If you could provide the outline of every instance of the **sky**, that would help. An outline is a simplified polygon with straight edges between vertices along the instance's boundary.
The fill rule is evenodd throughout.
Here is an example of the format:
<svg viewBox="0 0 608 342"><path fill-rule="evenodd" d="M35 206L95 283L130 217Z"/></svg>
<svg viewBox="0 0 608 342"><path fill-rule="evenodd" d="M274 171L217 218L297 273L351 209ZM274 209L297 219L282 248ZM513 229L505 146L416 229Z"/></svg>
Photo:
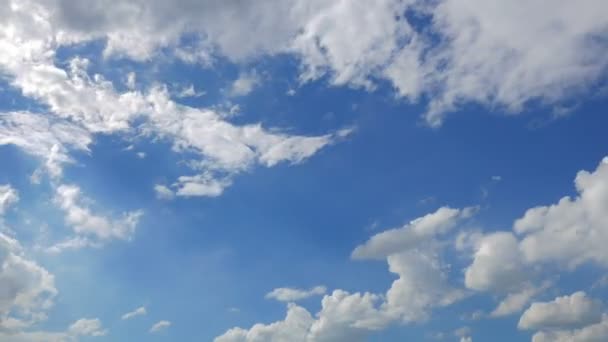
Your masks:
<svg viewBox="0 0 608 342"><path fill-rule="evenodd" d="M608 121L608 2L601 0L434 0L269 0L265 1L177 0L2 0L0 7L0 271L0 342L166 341L265 342L450 341L607 341L608 337Z"/></svg>

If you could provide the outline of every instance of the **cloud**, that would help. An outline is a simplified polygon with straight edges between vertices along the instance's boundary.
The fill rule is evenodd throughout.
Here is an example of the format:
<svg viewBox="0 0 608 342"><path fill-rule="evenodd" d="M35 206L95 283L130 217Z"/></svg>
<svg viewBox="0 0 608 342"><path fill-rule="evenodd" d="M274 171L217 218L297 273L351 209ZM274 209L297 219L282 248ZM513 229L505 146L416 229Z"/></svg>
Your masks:
<svg viewBox="0 0 608 342"><path fill-rule="evenodd" d="M241 96L245 96L251 93L261 82L260 76L254 71L248 72L241 72L236 80L232 84L229 91L230 95L236 97Z"/></svg>
<svg viewBox="0 0 608 342"><path fill-rule="evenodd" d="M200 97L206 94L206 92L204 91L196 91L193 84L191 84L187 87L184 87L175 95L179 98Z"/></svg>
<svg viewBox="0 0 608 342"><path fill-rule="evenodd" d="M153 325L150 329L149 332L152 333L156 333L167 329L173 324L169 321L165 320L161 320Z"/></svg>
<svg viewBox="0 0 608 342"><path fill-rule="evenodd" d="M465 5L455 0L433 2L389 0L376 1L373 5L363 5L356 1L333 2L296 0L282 1L274 0L263 3L213 2L194 3L184 0L177 1L170 7L158 0L134 3L121 0L114 6L106 6L89 0L75 4L35 1L23 4L13 0L2 14L13 35L3 35L3 55L0 64L20 73L19 56L42 56L45 48L96 40L106 40L105 57L127 57L139 61L152 59L163 51L173 52L174 57L190 62L202 61L208 65L212 59L224 57L235 62L246 62L265 56L288 54L299 60L301 82L327 77L331 84L374 89L379 81L387 80L393 85L399 97L415 102L422 98L430 98L425 118L429 125L439 126L448 112L454 111L463 104L471 102L513 113L524 111L528 103L537 102L558 108L588 91L603 78L608 64L605 28L608 22L604 14L607 6L603 0L586 0L583 8L565 0L555 1L548 7L545 2L467 0ZM201 38L192 44L179 46L185 33ZM250 87L245 84L234 88L244 94ZM431 18L423 24L411 17ZM69 99L54 97L54 104ZM21 84L32 84L34 80L20 80ZM23 39L35 43L22 46ZM29 92L38 96L47 96L39 92ZM117 126L123 122L117 114Z"/></svg>
<svg viewBox="0 0 608 342"><path fill-rule="evenodd" d="M15 88L47 109L47 114L36 116L13 113L2 117L0 124L0 144L15 144L27 152L46 159L46 167L55 179L61 177L61 165L72 161L69 155L70 149L87 150L95 134L115 134L127 138L136 135L166 140L172 143L174 152L193 154L200 156L187 164L193 168L193 174L180 177L173 185L178 196L218 196L231 182L232 177L257 165L272 167L283 161L294 164L304 161L339 137L339 133L312 137L285 134L276 129L266 129L257 124L238 126L224 120L223 116L213 109L193 108L173 102L166 86L157 83L143 91L132 89L121 93L102 74L89 74L90 60L75 56L59 67L52 57L60 46L109 36L107 51L118 51L119 42L128 42L130 52L133 46L145 47L146 37L126 38L133 31L115 32L108 27L93 29L89 24L72 26L73 14L86 9L85 17L92 11L113 11L114 6L92 6L68 5L53 8L50 3L38 4L34 1L26 4L16 4L7 8L7 25L12 27L10 32L0 34L0 44L3 48L0 58L0 68ZM106 17L106 13L99 13L94 18L111 21L113 16ZM31 130L36 134L31 141L24 139ZM140 10L139 5L122 8ZM92 30L88 32L81 31L86 26Z"/></svg>
<svg viewBox="0 0 608 342"><path fill-rule="evenodd" d="M518 242L514 235L509 232L495 232L487 235L480 239L476 248L472 264L465 271L465 284L468 288L480 291L490 291L500 293L506 293L510 291L517 290L522 286L527 279L528 273L522 260L518 247Z"/></svg>
<svg viewBox="0 0 608 342"><path fill-rule="evenodd" d="M173 199L175 196L174 192L169 188L167 186L160 184L158 184L154 186L154 188L155 192L158 199L169 200Z"/></svg>
<svg viewBox="0 0 608 342"><path fill-rule="evenodd" d="M0 339L13 342L77 342L81 340L81 337L98 337L107 335L108 331L102 328L102 322L98 319L80 319L73 323L67 330L62 332L40 331L4 331L0 330Z"/></svg>
<svg viewBox="0 0 608 342"><path fill-rule="evenodd" d="M70 150L89 152L89 146L92 142L92 137L85 129L68 121L28 112L9 112L0 114L0 145L14 145L22 149L26 152L43 160L43 167L53 179L62 176L62 168L64 164L73 163L73 159L69 155ZM35 181L39 178L41 170L32 175Z"/></svg>
<svg viewBox="0 0 608 342"><path fill-rule="evenodd" d="M385 257L398 251L411 248L423 241L428 240L436 236L447 232L463 219L471 216L475 208L467 208L462 210L446 207L442 207L435 212L410 222L401 228L391 229L375 235L364 244L355 248L352 254L352 258L357 259L380 259Z"/></svg>
<svg viewBox="0 0 608 342"><path fill-rule="evenodd" d="M473 341L471 336L471 330L469 327L465 326L457 329L453 332L456 337L459 337L459 341L462 342L471 342Z"/></svg>
<svg viewBox="0 0 608 342"><path fill-rule="evenodd" d="M542 331L534 334L532 338L532 342L583 342L596 341L598 342L608 340L608 315L603 315L601 322L584 327L580 329L568 330Z"/></svg>
<svg viewBox="0 0 608 342"><path fill-rule="evenodd" d="M520 291L512 293L506 296L490 314L491 317L501 317L510 315L519 312L531 301L533 297L543 292L547 288L549 284L547 283L542 286L538 287L531 286L525 287Z"/></svg>
<svg viewBox="0 0 608 342"><path fill-rule="evenodd" d="M51 251L60 251L66 248L78 248L90 245L101 244L108 241L116 239L121 240L130 240L132 237L143 213L141 210L124 213L120 219L112 219L95 214L84 204L80 188L78 186L62 184L57 187L54 201L65 213L65 222L72 227L76 237L63 242L51 247Z"/></svg>
<svg viewBox="0 0 608 342"><path fill-rule="evenodd" d="M19 198L18 192L11 185L6 184L4 185L0 185L0 215L3 215L6 211L9 208L17 202L18 202Z"/></svg>
<svg viewBox="0 0 608 342"><path fill-rule="evenodd" d="M265 297L269 299L273 299L284 302L293 302L308 298L314 296L321 295L325 294L327 290L325 286L317 286L307 290L298 289L290 288L277 288L272 291L267 293Z"/></svg>
<svg viewBox="0 0 608 342"><path fill-rule="evenodd" d="M102 329L102 325L100 319L80 319L72 324L68 329L68 334L74 336L103 336L107 334L107 330Z"/></svg>
<svg viewBox="0 0 608 342"><path fill-rule="evenodd" d="M285 319L268 325L257 324L249 329L233 328L215 340L216 342L239 341L282 340L280 337L290 336L290 341L364 341L370 332L382 329L393 323L407 323L424 321L428 319L433 308L447 306L463 298L465 293L448 285L448 267L441 262L440 255L443 244L435 240L452 227L458 220L471 216L471 208L461 209L439 208L436 212L412 221L413 223L403 230L410 229L424 233L425 239L416 244L404 243L380 249L384 254L376 253L364 254L370 258L377 258L379 254L385 256L390 272L399 276L384 294L350 292L338 289L324 296L321 302L321 310L313 317L307 310L292 303L288 305L288 311ZM371 238L370 241L382 241L378 237L386 233L379 233Z"/></svg>
<svg viewBox="0 0 608 342"><path fill-rule="evenodd" d="M579 328L598 323L602 320L602 307L601 303L590 298L583 292L578 291L569 296L558 297L554 300L550 302L534 302L522 315L518 324L518 328L529 330L573 329Z"/></svg>
<svg viewBox="0 0 608 342"><path fill-rule="evenodd" d="M128 320L137 316L147 315L147 312L145 307L140 307L136 309L121 316L121 319L124 320Z"/></svg>
<svg viewBox="0 0 608 342"><path fill-rule="evenodd" d="M289 304L286 317L285 319L268 325L256 324L249 330L238 328L234 328L229 330L221 336L214 339L214 342L237 342L260 341L283 341L304 342L308 333L309 328L313 321L313 318L307 310L294 304Z"/></svg>
<svg viewBox="0 0 608 342"><path fill-rule="evenodd" d="M587 261L591 261L603 266L608 266L608 250L603 242L608 240L608 175L608 157L605 157L594 172L582 171L578 172L575 181L578 197L563 197L558 203L548 206L540 206L529 209L524 216L515 222L514 229L522 237L521 248L523 255L527 262L535 263L554 262L573 268ZM544 243L551 240L550 244Z"/></svg>
<svg viewBox="0 0 608 342"><path fill-rule="evenodd" d="M519 312L537 296L542 295L552 286L551 281L538 282L546 273L545 263L552 262L562 265L578 265L569 263L560 255L550 254L543 258L531 258L527 253L527 239L546 230L552 234L542 241L557 239L567 255L577 256L584 247L586 255L601 256L605 253L597 242L586 236L600 236L604 230L604 214L606 186L605 175L606 157L594 172L580 171L576 178L579 197L562 199L558 205L548 207L533 208L521 219L514 222L515 234L507 230L483 234L476 231L460 230L452 240L448 234L474 213L474 208L456 209L445 207L414 220L403 227L379 233L353 250L352 257L358 259L377 259L386 258L390 271L398 276L386 293L352 293L342 290L335 290L323 298L321 310L315 315L308 313L292 317L302 317L301 323L290 322L289 326L308 327L302 341L339 341L364 340L370 331L381 329L393 323L419 322L428 319L433 308L450 305L467 295L464 291L449 285L447 268L440 258L443 248L452 246L459 252L471 251L472 263L464 269L464 286L480 293L489 293L502 298L489 317L502 317ZM534 341L575 340L602 340L608 333L602 320L601 305L579 292L548 303L534 303L523 313L519 325L521 329L541 330L534 335ZM248 330L239 328L231 330L232 335L241 336L239 341L253 341L250 333L260 327L271 327L281 330L285 320L268 325L257 325ZM456 242L447 244L441 239L449 239ZM558 210L561 215L552 217ZM314 317L312 322L304 317ZM582 260L594 260L591 256ZM582 248L576 244L587 244ZM471 338L463 335L463 339Z"/></svg>
<svg viewBox="0 0 608 342"><path fill-rule="evenodd" d="M46 312L53 304L53 300L58 292L55 286L54 276L45 269L33 261L26 258L23 249L17 240L0 233L0 331L6 329L11 330L26 327L46 317Z"/></svg>

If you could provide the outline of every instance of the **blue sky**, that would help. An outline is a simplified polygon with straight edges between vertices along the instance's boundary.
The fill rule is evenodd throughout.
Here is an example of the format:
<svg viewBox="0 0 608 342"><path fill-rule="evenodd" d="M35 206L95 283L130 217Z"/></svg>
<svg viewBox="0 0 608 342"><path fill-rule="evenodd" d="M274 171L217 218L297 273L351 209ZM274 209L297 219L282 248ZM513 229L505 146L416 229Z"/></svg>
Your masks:
<svg viewBox="0 0 608 342"><path fill-rule="evenodd" d="M608 6L601 1L588 0L576 5L566 1L379 1L365 4L356 1L176 2L146 1L31 1L11 1L0 13L5 22L0 29L0 297L0 341L213 341L217 342L348 341L600 341L608 339L608 252L608 144L606 139Z"/></svg>

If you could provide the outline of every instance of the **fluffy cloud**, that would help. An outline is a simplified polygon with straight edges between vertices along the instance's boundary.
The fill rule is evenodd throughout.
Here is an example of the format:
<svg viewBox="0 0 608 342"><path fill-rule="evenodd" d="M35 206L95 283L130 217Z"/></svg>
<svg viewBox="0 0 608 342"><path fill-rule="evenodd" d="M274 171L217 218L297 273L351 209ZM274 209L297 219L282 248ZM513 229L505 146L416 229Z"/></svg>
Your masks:
<svg viewBox="0 0 608 342"><path fill-rule="evenodd" d="M483 237L478 243L474 256L473 263L465 270L465 284L468 288L480 291L491 291L501 293L505 293L510 291L519 289L527 277L518 247L518 242L513 234L506 232L497 232Z"/></svg>
<svg viewBox="0 0 608 342"><path fill-rule="evenodd" d="M128 320L137 316L147 315L147 312L145 307L140 307L130 312L124 314L121 318L123 320Z"/></svg>
<svg viewBox="0 0 608 342"><path fill-rule="evenodd" d="M307 310L294 304L289 304L286 317L285 319L268 325L258 324L254 325L251 329L247 330L239 328L234 328L229 330L224 334L214 339L215 342L231 342L276 341L285 341L302 342L306 341L306 337L311 326L314 320Z"/></svg>
<svg viewBox="0 0 608 342"><path fill-rule="evenodd" d="M57 187L56 192L55 201L60 208L65 212L65 222L72 227L77 236L52 247L50 251L60 251L67 248L78 248L115 239L124 240L129 240L133 235L140 218L144 212L136 211L124 213L122 218L118 219L112 219L92 213L90 209L84 205L80 188L74 185L66 185L64 184Z"/></svg>
<svg viewBox="0 0 608 342"><path fill-rule="evenodd" d="M19 200L19 196L17 191L9 185L5 184L6 185L0 185L0 215L3 215L7 209Z"/></svg>
<svg viewBox="0 0 608 342"><path fill-rule="evenodd" d="M545 290L548 287L549 283L547 283L540 287L529 286L525 287L520 291L512 293L506 296L490 314L491 317L500 317L510 315L519 312L531 301L533 297Z"/></svg>
<svg viewBox="0 0 608 342"><path fill-rule="evenodd" d="M317 286L307 290L298 289L290 288L277 288L272 291L267 293L265 297L271 299L275 299L279 301L288 302L293 302L311 297L313 296L325 294L327 290L325 286Z"/></svg>
<svg viewBox="0 0 608 342"><path fill-rule="evenodd" d="M88 152L92 139L89 132L79 126L64 120L52 118L42 115L26 112L0 113L0 145L14 145L22 149L26 152L43 160L45 164L43 168L51 176L56 178L62 175L62 165L73 162L73 160L69 155L70 150L76 150ZM34 181L40 177L39 171L33 175Z"/></svg>
<svg viewBox="0 0 608 342"><path fill-rule="evenodd" d="M247 95L253 91L257 85L259 85L261 81L260 76L254 71L249 72L244 72L240 73L238 78L233 82L229 91L231 96L243 96Z"/></svg>
<svg viewBox="0 0 608 342"><path fill-rule="evenodd" d="M543 331L537 333L533 335L532 342L597 342L606 341L608 338L608 315L603 315L601 322L578 329L571 330Z"/></svg>
<svg viewBox="0 0 608 342"><path fill-rule="evenodd" d="M18 241L0 233L0 330L6 329L10 330L23 328L35 322L45 318L45 312L53 305L53 300L57 293L53 275L33 261L26 258Z"/></svg>
<svg viewBox="0 0 608 342"><path fill-rule="evenodd" d="M473 0L464 1L446 0L436 2L384 0L365 5L353 0L334 2L315 0L268 1L261 4L213 1L200 3L182 0L168 6L162 1L121 1L113 6L89 0L76 4L62 0L21 2L12 0L2 13L7 23L2 45L7 65L17 56L35 54L53 45L106 39L105 57L121 56L139 60L153 59L164 48L183 60L208 62L216 54L237 61L246 61L261 55L288 53L298 58L301 65L301 79L305 81L327 76L332 84L374 88L378 79L385 79L393 84L399 96L415 101L425 94L431 98L426 118L430 125L440 125L445 114L465 102L477 102L492 108L501 107L511 112L521 112L532 99L547 104L558 104L590 89L604 74L608 61L605 57L608 48L604 45L607 5L601 0L585 0L583 7L566 0L553 1L550 6L543 0L509 2ZM191 34L200 39L189 46L179 46L183 34ZM32 42L17 50L14 37ZM410 18L415 16L431 18L425 26ZM168 16L174 20L164 20Z"/></svg>
<svg viewBox="0 0 608 342"><path fill-rule="evenodd" d="M95 337L104 336L109 332L103 328L100 319L80 319L72 324L66 331L62 332L38 331L24 331L10 332L0 331L0 339L15 342L76 342L80 341L82 337Z"/></svg>
<svg viewBox="0 0 608 342"><path fill-rule="evenodd" d="M68 329L68 334L75 337L82 336L103 336L107 334L107 330L103 329L100 319L80 319L72 324Z"/></svg>
<svg viewBox="0 0 608 342"><path fill-rule="evenodd" d="M601 242L608 238L608 217L605 209L608 205L608 158L604 158L594 172L581 171L576 175L575 183L579 194L576 198L564 197L557 204L530 208L523 217L515 221L513 228L515 234L505 231L482 235L477 233L459 234L456 243L457 249L462 250L473 249L473 261L465 270L465 284L468 288L480 291L488 291L492 293L505 296L491 313L490 317L500 317L518 312L537 295L541 293L551 285L546 281L539 286L533 284L537 275L543 276L543 266L548 263L552 263L573 268L585 262L592 261L601 266L606 266L608 262L607 254Z"/></svg>
<svg viewBox="0 0 608 342"><path fill-rule="evenodd" d="M156 333L167 329L173 324L169 321L165 320L161 320L153 325L150 329L149 332L152 333Z"/></svg>
<svg viewBox="0 0 608 342"><path fill-rule="evenodd" d="M175 196L174 192L169 188L166 185L158 184L154 186L154 188L155 192L158 199L166 200L170 200L174 198Z"/></svg>
<svg viewBox="0 0 608 342"><path fill-rule="evenodd" d="M402 227L385 231L375 235L364 244L355 248L352 254L353 259L381 259L400 251L412 248L421 242L431 239L437 235L446 233L457 224L460 220L471 216L475 208L467 208L463 210L455 209L447 207L442 207L435 212L419 218L410 222Z"/></svg>
<svg viewBox="0 0 608 342"><path fill-rule="evenodd" d="M360 253L359 258L376 258L384 252L390 271L398 276L385 294L363 293L352 293L338 289L323 297L320 310L313 319L311 314L307 310L293 304L289 304L287 318L269 325L257 324L250 329L234 328L217 338L215 342L283 340L298 341L363 341L370 331L382 329L392 323L404 323L419 322L428 319L433 308L449 305L464 297L464 291L448 286L448 268L440 261L441 245L436 239L452 227L460 220L471 215L471 209L460 209L440 208L435 212L415 220L408 226L400 229L405 231L412 230L425 237L415 245L408 239L402 239L401 244L392 244L386 249L382 244L374 243L377 248L371 253ZM382 232L371 238L367 243L354 249L361 251L371 245L370 241L384 241ZM421 238L415 235L414 239Z"/></svg>
<svg viewBox="0 0 608 342"><path fill-rule="evenodd" d="M95 133L138 134L169 140L174 146L174 151L199 154L199 158L188 163L194 170L194 175L180 177L172 186L175 194L185 196L217 196L230 184L233 176L256 165L273 166L281 162L298 163L308 158L340 136L329 134L316 137L294 136L263 128L255 124L236 126L226 121L214 110L192 108L175 103L165 86L155 86L143 92L132 89L124 92L117 91L112 83L99 74L89 75L90 60L79 57L70 58L65 68L57 66L54 59L55 52L61 45L108 37L108 51L118 51L119 42L139 42L129 45L128 51L133 51L133 46L146 46L146 37L127 38L133 31L111 21L128 13L116 13L118 17L110 15L111 11L126 11L133 14L152 4L150 15L160 9L157 3L131 3L125 6L99 6L95 4L83 7L59 1L41 4L31 1L26 3L16 2L6 8L7 26L0 30L0 70L9 76L12 85L28 97L35 99L48 108L50 114L65 120L59 127L45 115L41 123L36 122L37 117L10 115L0 123L0 144L14 144L35 155L48 157L47 165L54 177L61 175L60 164L70 161L68 147L86 149ZM83 26L73 22L76 12L86 16L93 11L110 11L95 16L96 20ZM32 127L42 138L29 141L22 139ZM244 77L237 87L241 93L253 84ZM182 33L176 21L172 26L178 28L177 37ZM141 126L134 127L135 120L144 121ZM94 21L102 26L95 28ZM129 26L133 22L123 22ZM86 13L79 13L86 8Z"/></svg>
<svg viewBox="0 0 608 342"><path fill-rule="evenodd" d="M517 326L521 329L543 330L558 329L572 329L579 328L598 323L602 320L602 306L600 302L591 299L583 292L576 292L569 296L558 297L551 302L535 302L523 313Z"/></svg>
<svg viewBox="0 0 608 342"><path fill-rule="evenodd" d="M608 251L605 247L604 241L608 241L608 175L608 157L603 159L594 172L581 171L576 175L575 183L578 194L576 198L564 197L554 205L536 207L528 210L524 216L516 221L514 227L515 231L522 236L521 249L525 258L529 262L555 262L572 267L579 265L584 262L591 261L603 266L608 266ZM552 241L549 245L546 241Z"/></svg>
<svg viewBox="0 0 608 342"><path fill-rule="evenodd" d="M195 173L178 179L172 186L172 193L184 196L217 196L229 185L234 175L256 164L271 166L283 161L297 163L311 156L337 136L303 137L272 133L258 125L239 127L226 122L214 111L176 105L164 90L118 92L101 74L88 75L89 60L74 57L65 69L56 66L52 57L60 46L106 38L105 56L124 56L140 60L153 58L162 47L207 56L217 53L239 62L263 54L292 53L302 62L302 80L316 79L329 74L331 83L373 88L377 79L385 78L392 82L401 96L414 100L427 93L431 101L426 120L432 125L440 124L444 113L469 100L518 112L531 100L538 99L546 103L555 103L592 85L606 68L606 45L601 43L606 20L599 9L607 6L600 0L587 0L587 6L575 6L567 1L558 1L547 7L539 0L519 5L469 0L463 5L451 0L422 4L417 1L383 0L364 6L356 1L271 1L256 5L233 2L208 2L197 4L183 0L168 6L160 1L131 1L108 6L98 2L84 1L76 4L58 0L41 2L34 0L28 2L12 1L2 12L7 24L0 32L0 68L13 77L11 83L26 95L46 104L53 114L65 118L93 133L129 132L136 117L147 121L145 132L173 140L176 151L194 150L201 159L192 163ZM62 144L42 145L46 155L65 163L68 158ZM235 93L246 94L255 83L251 73L244 73L235 84ZM432 18L428 27L423 28L409 22L405 12ZM183 34L193 34L201 40L190 47L179 46ZM49 168L58 173L57 161L51 160ZM535 20L520 21L522 14L531 15ZM78 147L86 147L88 139L82 139ZM175 19L168 23L164 18L168 15Z"/></svg>

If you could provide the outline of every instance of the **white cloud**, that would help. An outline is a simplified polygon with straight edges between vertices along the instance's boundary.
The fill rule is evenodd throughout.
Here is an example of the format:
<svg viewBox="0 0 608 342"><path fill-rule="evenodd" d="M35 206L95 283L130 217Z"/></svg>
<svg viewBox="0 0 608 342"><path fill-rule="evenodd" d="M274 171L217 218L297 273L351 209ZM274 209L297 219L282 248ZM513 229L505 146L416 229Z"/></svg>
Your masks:
<svg viewBox="0 0 608 342"><path fill-rule="evenodd" d="M580 329L569 330L542 331L533 335L532 342L600 342L608 340L608 315L603 315L601 322L584 327Z"/></svg>
<svg viewBox="0 0 608 342"><path fill-rule="evenodd" d="M152 333L156 333L167 329L173 324L169 321L165 320L161 320L153 325L150 329L149 332Z"/></svg>
<svg viewBox="0 0 608 342"><path fill-rule="evenodd" d="M128 320L137 316L146 315L147 313L146 308L144 307L140 307L136 309L121 316L121 319L124 320Z"/></svg>
<svg viewBox="0 0 608 342"><path fill-rule="evenodd" d="M72 324L66 331L59 332L43 331L4 331L0 330L0 340L4 341L19 342L77 342L81 340L81 337L98 337L107 335L108 331L102 328L101 320L97 319L80 319Z"/></svg>
<svg viewBox="0 0 608 342"><path fill-rule="evenodd" d="M456 337L459 337L459 341L462 342L471 342L473 341L471 336L471 330L469 327L465 326L457 329L453 332Z"/></svg>
<svg viewBox="0 0 608 342"><path fill-rule="evenodd" d="M271 167L281 162L298 163L308 158L340 136L331 134L315 137L282 134L275 129L269 130L255 124L237 126L225 121L222 115L213 110L187 107L173 102L165 86L159 85L145 91L131 90L122 93L116 90L112 83L99 74L88 74L89 60L79 57L72 58L65 69L56 65L53 58L55 51L60 45L109 36L107 52L117 51L123 42L134 55L150 51L156 45L140 36L129 36L137 30L113 31L110 22L117 17L101 13L93 17L108 21L108 27L93 28L95 20L83 26L72 27L73 15L86 8L79 20L96 11L140 11L142 3L124 6L70 5L52 7L50 3L38 4L33 1L26 3L12 3L7 10L7 24L11 28L0 31L0 68L7 76L13 86L21 90L23 94L48 107L49 114L40 116L3 115L0 124L0 144L15 144L28 152L47 159L46 166L55 178L61 175L61 165L70 161L69 148L86 150L92 139L91 135L97 133L129 135L134 133L172 141L175 152L192 152L201 156L188 165L193 167L195 175L185 176L174 184L176 194L186 196L217 196L231 183L230 178L256 165ZM33 127L38 139L23 139ZM145 122L143 126L133 127L135 119ZM154 12L145 11L141 21ZM90 31L82 32L77 29L89 26ZM56 116L65 120L55 125ZM146 50L136 52L133 46ZM180 28L176 21L171 27ZM241 90L247 87L236 87Z"/></svg>
<svg viewBox="0 0 608 342"><path fill-rule="evenodd" d="M214 339L214 342L238 342L261 341L282 341L305 342L310 326L314 320L307 310L294 304L289 304L287 314L285 319L268 325L258 324L254 325L251 329L247 330L239 328L234 328L229 330L224 334Z"/></svg>
<svg viewBox="0 0 608 342"><path fill-rule="evenodd" d="M459 221L470 216L474 212L474 208L467 208L463 210L455 209L447 207L441 207L435 212L412 221L402 227L385 231L375 235L364 244L355 248L352 254L353 259L382 259L389 255L399 251L412 248L422 241L428 240L433 238L437 235L444 234L456 225Z"/></svg>
<svg viewBox="0 0 608 342"><path fill-rule="evenodd" d="M175 95L179 98L200 97L206 94L204 91L199 91L195 90L194 86L195 85L191 84L188 87L184 87Z"/></svg>
<svg viewBox="0 0 608 342"><path fill-rule="evenodd" d="M11 186L7 184L4 185L0 185L0 216L4 214L8 208L15 204L19 199L18 191Z"/></svg>
<svg viewBox="0 0 608 342"><path fill-rule="evenodd" d="M468 288L480 291L490 291L498 293L506 293L510 291L519 290L527 279L528 275L521 257L518 247L518 242L514 235L509 232L499 232L489 234L480 239L475 251L473 262L465 271L465 284Z"/></svg>
<svg viewBox="0 0 608 342"><path fill-rule="evenodd" d="M169 200L173 199L175 196L174 192L169 188L167 186L160 184L158 184L154 186L154 188L155 192L158 199Z"/></svg>
<svg viewBox="0 0 608 342"><path fill-rule="evenodd" d="M88 0L77 3L32 1L27 3L12 0L3 13L7 25L1 35L3 52L0 64L22 74L24 66L18 64L23 56L40 56L57 45L107 38L106 57L123 56L138 60L153 59L162 49L175 52L176 57L189 62L201 61L208 65L214 57L224 56L234 61L249 61L259 56L289 53L300 61L302 80L318 79L327 75L331 84L361 86L373 89L380 78L392 82L400 96L416 102L423 94L431 98L426 120L430 125L440 125L445 114L463 103L476 102L491 108L503 108L510 112L521 112L531 100L560 107L561 103L589 90L605 73L608 61L605 57L608 47L604 44L607 6L603 0L585 0L583 7L566 0L553 1L549 7L545 0L523 1L446 0L435 2L384 0L364 5L355 0L334 2L312 0L269 1L253 4L237 2L198 3L182 0L169 7L162 1L135 2L122 0L109 6ZM190 46L178 46L184 32L203 38ZM426 15L432 19L428 25L420 27L418 21L408 22L407 12L418 17ZM113 122L120 127L121 118ZM55 98L54 102L71 100Z"/></svg>
<svg viewBox="0 0 608 342"><path fill-rule="evenodd" d="M424 234L426 239L417 244L403 243L397 246L391 245L389 249L380 248L387 261L390 272L399 276L385 294L363 293L352 293L338 289L323 297L320 310L313 319L311 314L303 308L293 304L288 305L288 313L286 319L269 325L257 324L248 330L240 328L234 328L217 338L215 342L272 340L309 341L364 341L369 332L381 329L392 323L407 323L424 321L428 319L433 308L449 305L463 298L464 292L448 285L448 268L440 261L441 246L446 246L435 239L451 228L455 222L472 214L472 209L455 209L441 208L434 213L424 216L414 221L410 228ZM378 258L378 253L360 254L360 258ZM379 233L369 241L380 241L377 237L384 233ZM282 336L290 336L290 339L281 339Z"/></svg>
<svg viewBox="0 0 608 342"><path fill-rule="evenodd" d="M126 85L128 89L133 90L136 88L136 74L133 72L129 72L127 75Z"/></svg>
<svg viewBox="0 0 608 342"><path fill-rule="evenodd" d="M62 184L56 188L55 202L65 213L65 222L73 228L76 237L67 241L51 247L51 249L64 248L75 248L97 243L101 243L115 239L122 240L128 240L132 238L140 218L144 213L140 211L125 212L122 217L118 219L110 219L106 217L94 214L84 203L80 188L74 185L68 185Z"/></svg>
<svg viewBox="0 0 608 342"><path fill-rule="evenodd" d="M325 286L317 286L307 290L291 288L277 288L270 292L266 294L265 298L286 302L293 302L308 298L314 296L321 295L325 294L327 290Z"/></svg>
<svg viewBox="0 0 608 342"><path fill-rule="evenodd" d="M61 253L67 250L76 250L89 247L98 248L102 247L103 245L101 242L93 240L87 237L79 236L74 236L66 239L60 242L54 244L50 246L45 249L47 253L56 254Z"/></svg>
<svg viewBox="0 0 608 342"><path fill-rule="evenodd" d="M0 145L15 145L30 154L44 160L44 168L51 177L58 178L62 173L62 166L67 163L72 163L73 159L69 155L69 150L89 151L88 146L92 143L92 138L88 132L79 126L64 120L51 118L47 116L25 112L10 112L0 114ZM40 176L35 174L34 180Z"/></svg>
<svg viewBox="0 0 608 342"><path fill-rule="evenodd" d="M554 300L550 302L535 302L523 313L517 326L521 329L536 330L567 329L575 329L598 323L602 320L602 307L601 303L590 298L583 292L576 292L569 296L558 297Z"/></svg>
<svg viewBox="0 0 608 342"><path fill-rule="evenodd" d="M241 72L236 80L232 84L229 91L231 96L245 96L249 94L261 83L261 79L255 70L248 72Z"/></svg>
<svg viewBox="0 0 608 342"><path fill-rule="evenodd" d="M533 297L545 290L549 286L546 283L544 286L538 287L529 286L522 289L521 291L512 293L506 296L490 314L491 317L500 317L510 315L519 312L531 301Z"/></svg>
<svg viewBox="0 0 608 342"><path fill-rule="evenodd" d="M107 334L107 330L103 329L100 319L80 319L72 324L68 329L68 334L72 336L103 336Z"/></svg>
<svg viewBox="0 0 608 342"><path fill-rule="evenodd" d="M542 206L529 209L524 216L516 221L513 229L522 236L520 247L524 257L530 263L555 262L571 267L577 266L587 261L592 261L603 266L608 266L608 250L603 242L608 241L608 179L608 157L603 159L594 172L580 171L577 175L575 181L578 196L574 198L564 197L558 203L548 206Z"/></svg>
<svg viewBox="0 0 608 342"><path fill-rule="evenodd" d="M54 280L54 276L45 269L33 261L26 258L22 248L18 241L0 233L0 330L22 328L45 318L46 311L53 305L53 300L57 293Z"/></svg>

